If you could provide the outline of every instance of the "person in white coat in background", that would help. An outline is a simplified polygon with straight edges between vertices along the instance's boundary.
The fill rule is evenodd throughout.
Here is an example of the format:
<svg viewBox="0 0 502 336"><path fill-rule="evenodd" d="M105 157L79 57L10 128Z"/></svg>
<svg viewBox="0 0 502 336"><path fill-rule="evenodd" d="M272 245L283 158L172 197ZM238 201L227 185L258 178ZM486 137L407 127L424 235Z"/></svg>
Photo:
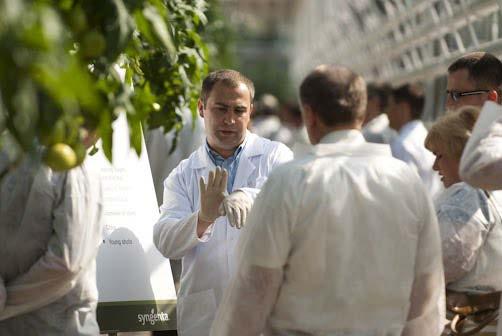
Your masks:
<svg viewBox="0 0 502 336"><path fill-rule="evenodd" d="M459 163L462 152L479 114L479 108L471 106L467 106L447 114L432 125L424 144L436 157L433 168L438 171L446 188L436 199L435 204L441 236L448 307L453 316L454 306L465 304L467 295L478 300L477 304L471 303L477 312L498 305L502 285L502 192L490 192L473 187L462 181L459 175ZM490 311L483 316L478 314L469 316L464 326L466 331L476 327L482 328L482 335L495 335L496 322L489 319L497 315ZM490 325L483 327L481 323L472 323L471 319L479 321L484 317Z"/></svg>
<svg viewBox="0 0 502 336"><path fill-rule="evenodd" d="M389 127L389 120L387 114L385 113L388 107L392 88L385 84L369 84L367 88L368 100L366 111L366 115L362 130L363 135L368 142L377 143L390 144L397 135L397 132L393 129Z"/></svg>
<svg viewBox="0 0 502 336"><path fill-rule="evenodd" d="M0 155L0 171L2 175L0 197L0 335L5 336L32 335L86 335L91 336L98 335L100 331L96 319L96 309L98 297L95 260L102 237L102 208L101 185L97 172L90 169L85 161L82 165L65 172L56 172L42 164L39 155L28 156L15 168L9 170L10 163L6 155Z"/></svg>
<svg viewBox="0 0 502 336"><path fill-rule="evenodd" d="M278 168L272 173L255 202L244 233L239 240L238 270L224 296L211 331L212 336L282 335L379 335L396 336L400 335L435 336L440 334L440 307L438 303L444 290L444 282L438 226L431 201L417 174L406 164L393 158L387 145L366 143L360 130L364 117L366 101L366 86L364 80L346 67L321 65L306 77L300 87L300 98L303 118L313 147L308 154Z"/></svg>
<svg viewBox="0 0 502 336"><path fill-rule="evenodd" d="M389 126L398 132L398 136L390 143L393 156L396 158L405 162L417 172L429 193L433 199L442 189L441 183L438 175L432 168L434 157L424 146L424 141L427 135L427 130L420 118L422 114L425 100L422 88L417 84L406 84L392 90L391 98L387 112L389 120Z"/></svg>
<svg viewBox="0 0 502 336"><path fill-rule="evenodd" d="M182 161L164 182L164 194L160 217L154 228L154 242L159 251L168 258L182 258L182 271L177 310L178 333L182 336L196 336L207 335L224 290L235 269L234 254L241 227L245 223L247 213L260 189L273 169L283 163L292 159L292 153L285 145L259 137L247 131L253 106L254 87L252 82L239 72L231 70L219 70L210 74L203 80L201 97L198 105L199 113L204 119L207 141L186 160Z"/></svg>
<svg viewBox="0 0 502 336"><path fill-rule="evenodd" d="M446 107L452 109L470 105L483 108L472 134L467 143L460 162L460 175L464 181L474 186L488 190L502 189L502 107L499 105L501 101L502 73L502 62L494 55L484 52L474 52L462 56L450 65L448 69L447 100Z"/></svg>

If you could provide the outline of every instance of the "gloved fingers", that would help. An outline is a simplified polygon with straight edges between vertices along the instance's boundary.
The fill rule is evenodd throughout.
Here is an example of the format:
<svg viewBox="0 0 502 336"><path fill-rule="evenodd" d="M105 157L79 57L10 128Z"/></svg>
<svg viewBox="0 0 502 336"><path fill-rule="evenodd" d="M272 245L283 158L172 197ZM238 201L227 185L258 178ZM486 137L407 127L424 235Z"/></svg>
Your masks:
<svg viewBox="0 0 502 336"><path fill-rule="evenodd" d="M243 227L245 225L247 217L248 209L244 208L242 208L241 211L241 220L239 229Z"/></svg>
<svg viewBox="0 0 502 336"><path fill-rule="evenodd" d="M205 194L206 190L206 186L204 180L205 179L201 176L199 181L200 193L202 197Z"/></svg>
<svg viewBox="0 0 502 336"><path fill-rule="evenodd" d="M210 171L208 175L207 188L212 188L212 187L214 183L215 175L215 171Z"/></svg>
<svg viewBox="0 0 502 336"><path fill-rule="evenodd" d="M222 190L226 191L228 179L228 173L226 169L222 169L222 177L220 187L221 185Z"/></svg>
<svg viewBox="0 0 502 336"><path fill-rule="evenodd" d="M222 171L220 167L216 167L214 174L214 178L213 185L214 188L219 188L221 181L222 175Z"/></svg>
<svg viewBox="0 0 502 336"><path fill-rule="evenodd" d="M235 227L236 225L235 213L235 209L229 206L227 205L229 204L225 204L225 208L227 216L228 221L232 227Z"/></svg>
<svg viewBox="0 0 502 336"><path fill-rule="evenodd" d="M234 213L235 227L238 229L240 229L241 225L241 212L239 207L234 207L233 209Z"/></svg>
<svg viewBox="0 0 502 336"><path fill-rule="evenodd" d="M225 216L226 214L225 205L224 207L225 201L224 201L219 205L218 212L220 216Z"/></svg>

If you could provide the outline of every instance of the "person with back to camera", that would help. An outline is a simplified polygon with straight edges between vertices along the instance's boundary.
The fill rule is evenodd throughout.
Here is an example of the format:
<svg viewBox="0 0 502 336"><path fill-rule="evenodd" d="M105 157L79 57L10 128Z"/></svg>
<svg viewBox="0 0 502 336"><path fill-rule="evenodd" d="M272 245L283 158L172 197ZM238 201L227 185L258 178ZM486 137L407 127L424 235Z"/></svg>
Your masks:
<svg viewBox="0 0 502 336"><path fill-rule="evenodd" d="M366 107L366 84L362 78L345 67L322 65L311 72L300 85L300 98L303 119L312 145L307 154L274 170L258 196L249 216L247 227L239 241L238 269L226 291L211 330L212 336L257 336L298 336L302 335L365 336L383 335L390 336L439 336L442 307L438 304L444 290L444 283L438 226L431 201L417 174L406 164L392 157L388 145L366 143L360 131Z"/></svg>
<svg viewBox="0 0 502 336"><path fill-rule="evenodd" d="M405 162L417 172L433 199L441 189L441 185L437 173L432 170L432 165L434 158L432 154L424 148L423 143L427 135L427 130L424 124L420 119L422 114L425 101L423 91L421 86L417 84L406 84L392 90L389 106L387 110L389 121L389 126L399 133L390 144L393 156Z"/></svg>

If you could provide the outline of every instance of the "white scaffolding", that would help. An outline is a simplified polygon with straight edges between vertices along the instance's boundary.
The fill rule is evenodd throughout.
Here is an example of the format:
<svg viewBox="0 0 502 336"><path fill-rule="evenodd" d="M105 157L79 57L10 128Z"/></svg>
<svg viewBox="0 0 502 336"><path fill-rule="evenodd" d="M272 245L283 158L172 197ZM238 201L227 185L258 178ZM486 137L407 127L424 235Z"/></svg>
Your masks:
<svg viewBox="0 0 502 336"><path fill-rule="evenodd" d="M430 81L446 73L447 66L455 59L466 52L478 50L488 51L499 56L502 55L501 16L502 0L306 0L300 6L293 27L293 46L291 54L292 75L297 84L314 66L323 63L336 63L348 66L364 76L368 81L387 82L396 85L413 81Z"/></svg>

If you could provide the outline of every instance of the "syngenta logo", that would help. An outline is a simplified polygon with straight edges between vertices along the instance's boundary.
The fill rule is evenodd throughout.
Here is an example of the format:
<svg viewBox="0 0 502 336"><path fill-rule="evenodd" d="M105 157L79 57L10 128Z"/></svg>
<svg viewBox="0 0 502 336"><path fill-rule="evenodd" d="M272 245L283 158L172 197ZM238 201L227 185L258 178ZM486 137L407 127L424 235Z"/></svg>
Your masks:
<svg viewBox="0 0 502 336"><path fill-rule="evenodd" d="M152 308L150 313L148 314L138 314L138 321L143 325L150 323L150 325L154 325L159 321L164 322L169 321L169 318L167 313L161 312L157 312Z"/></svg>

